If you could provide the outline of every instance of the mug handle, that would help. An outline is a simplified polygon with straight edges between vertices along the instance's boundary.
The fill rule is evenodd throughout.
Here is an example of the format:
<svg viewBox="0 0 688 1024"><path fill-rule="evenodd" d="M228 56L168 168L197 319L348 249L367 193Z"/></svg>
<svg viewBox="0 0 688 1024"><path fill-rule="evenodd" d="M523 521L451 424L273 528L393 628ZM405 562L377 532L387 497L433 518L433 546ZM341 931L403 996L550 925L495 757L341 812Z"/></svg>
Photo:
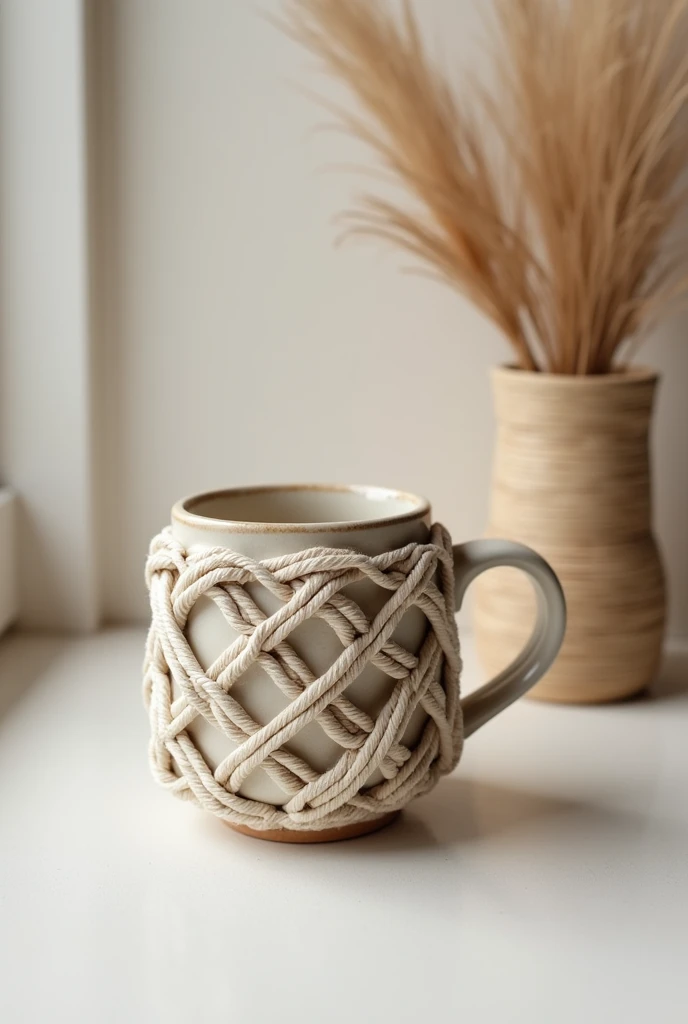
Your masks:
<svg viewBox="0 0 688 1024"><path fill-rule="evenodd" d="M461 700L464 718L464 736L468 737L488 721L528 691L547 671L559 652L566 630L566 603L559 580L547 562L531 549L519 543L496 539L484 539L453 546L454 559L456 610L460 609L467 588L480 573L493 568L505 566L523 570L530 578L537 596L537 618L532 635L517 658L493 679Z"/></svg>

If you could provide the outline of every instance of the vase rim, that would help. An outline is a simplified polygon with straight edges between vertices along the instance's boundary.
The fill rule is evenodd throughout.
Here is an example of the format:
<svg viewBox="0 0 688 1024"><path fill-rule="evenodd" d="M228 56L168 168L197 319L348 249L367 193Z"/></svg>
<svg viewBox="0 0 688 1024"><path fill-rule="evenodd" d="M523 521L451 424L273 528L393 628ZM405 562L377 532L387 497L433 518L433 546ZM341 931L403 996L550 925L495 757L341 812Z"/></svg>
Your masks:
<svg viewBox="0 0 688 1024"><path fill-rule="evenodd" d="M560 385L575 387L583 383L593 387L605 385L617 385L621 386L631 383L656 383L659 378L658 371L648 366L634 365L600 374L572 374L525 370L511 364L502 364L492 367L491 371L494 376L505 379L519 376L530 381L555 382Z"/></svg>

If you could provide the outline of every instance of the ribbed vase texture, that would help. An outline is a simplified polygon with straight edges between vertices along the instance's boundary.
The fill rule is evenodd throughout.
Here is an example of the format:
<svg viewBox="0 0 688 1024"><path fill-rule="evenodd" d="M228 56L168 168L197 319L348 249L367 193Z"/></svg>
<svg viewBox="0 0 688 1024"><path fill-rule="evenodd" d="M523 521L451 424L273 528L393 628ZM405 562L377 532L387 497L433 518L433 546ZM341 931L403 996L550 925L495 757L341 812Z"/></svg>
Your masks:
<svg viewBox="0 0 688 1024"><path fill-rule="evenodd" d="M663 570L652 528L649 430L657 378L651 371L636 370L595 377L567 377L501 368L494 371L493 382L497 428L488 534L520 541L536 549L551 564L561 580L568 606L568 631L557 662L531 693L539 699L567 702L600 702L637 694L653 680L660 662L665 619L665 590ZM479 653L488 675L498 671L520 652L535 620L535 600L528 581L513 569L499 569L482 576L477 583L475 622Z"/></svg>

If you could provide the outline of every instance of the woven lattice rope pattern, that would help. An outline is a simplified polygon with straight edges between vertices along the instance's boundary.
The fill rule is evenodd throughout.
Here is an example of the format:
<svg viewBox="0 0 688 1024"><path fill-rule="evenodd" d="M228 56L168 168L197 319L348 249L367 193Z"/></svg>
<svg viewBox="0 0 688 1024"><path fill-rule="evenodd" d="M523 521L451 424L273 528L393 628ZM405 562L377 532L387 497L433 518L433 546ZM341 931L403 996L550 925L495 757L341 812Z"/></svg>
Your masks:
<svg viewBox="0 0 688 1024"><path fill-rule="evenodd" d="M150 761L156 780L179 796L190 799L229 822L257 829L322 829L362 821L399 808L429 789L457 764L461 752L462 724L459 691L460 658L454 612L454 583L451 541L446 530L436 523L427 544L413 544L372 557L349 550L317 547L260 562L223 547L187 554L167 529L152 541L146 570L152 613L144 672L144 694L152 730ZM183 633L189 613L201 595L211 599L238 636L206 671L201 667ZM256 723L232 695L233 684L256 663L291 702L268 724ZM324 674L317 677L289 643L290 632L314 615L328 623L344 648ZM320 774L288 748L289 740L313 720L343 749L333 768ZM370 662L394 680L391 694L376 720L348 699L345 690ZM200 715L238 745L213 771L189 736L188 727ZM420 650L414 655L391 638L397 624L412 605L424 612L429 626ZM259 766L289 795L281 807L242 797L239 792L243 782ZM365 578L389 592L387 601L372 622L343 589ZM418 744L410 750L401 741L411 716L419 704L429 716ZM245 587L258 582L282 602L275 614L265 615ZM379 768L384 781L364 790L365 782Z"/></svg>

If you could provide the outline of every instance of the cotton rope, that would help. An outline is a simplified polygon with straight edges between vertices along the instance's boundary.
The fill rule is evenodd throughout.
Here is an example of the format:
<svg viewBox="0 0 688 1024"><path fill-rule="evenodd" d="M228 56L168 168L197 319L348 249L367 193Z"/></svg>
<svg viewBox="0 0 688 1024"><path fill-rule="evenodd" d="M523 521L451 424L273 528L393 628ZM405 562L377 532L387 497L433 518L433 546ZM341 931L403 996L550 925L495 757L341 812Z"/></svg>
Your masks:
<svg viewBox="0 0 688 1024"><path fill-rule="evenodd" d="M459 697L460 657L455 619L453 558L450 536L440 524L433 525L429 543L414 543L373 557L348 549L318 547L260 561L220 546L188 553L174 538L169 527L152 540L146 570L152 613L144 670L144 696L151 723L150 762L155 779L178 796L191 800L230 823L257 829L320 830L364 821L400 808L429 789L458 763L462 745L462 718ZM211 599L237 637L207 670L195 658L184 633L190 611L202 596ZM269 723L256 722L232 695L233 686L248 668L256 663L291 702ZM324 674L316 676L288 642L291 631L312 616L326 621L344 648ZM313 720L343 749L334 767L320 773L289 749L289 740ZM347 697L346 689L370 662L394 680L393 691L375 720ZM199 716L226 735L234 748L213 771L189 734L189 726ZM414 605L424 613L429 627L418 653L412 654L391 637L402 616ZM277 806L241 796L240 787L258 766L286 792L284 805ZM371 622L344 588L365 579L390 592L388 600ZM417 745L411 750L400 741L414 711L420 704L428 717ZM258 583L283 603L275 613L267 616L251 597L246 585ZM378 768L384 780L368 789L365 783Z"/></svg>

